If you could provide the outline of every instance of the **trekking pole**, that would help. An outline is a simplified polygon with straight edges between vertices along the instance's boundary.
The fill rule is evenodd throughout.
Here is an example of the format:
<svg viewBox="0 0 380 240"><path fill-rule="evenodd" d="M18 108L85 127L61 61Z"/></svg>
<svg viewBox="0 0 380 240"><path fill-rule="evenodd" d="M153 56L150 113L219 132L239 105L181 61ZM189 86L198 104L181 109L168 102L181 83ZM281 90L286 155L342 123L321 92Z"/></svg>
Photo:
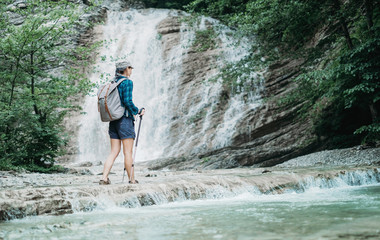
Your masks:
<svg viewBox="0 0 380 240"><path fill-rule="evenodd" d="M124 183L124 180L126 169L124 166L123 176L122 183Z"/></svg>
<svg viewBox="0 0 380 240"><path fill-rule="evenodd" d="M132 159L133 159L132 167L130 176L129 181L131 181L131 178L134 174L134 170L135 158L137 150L138 143L140 130L141 126L142 118L144 116L140 115L139 117L140 117L139 125L136 139L135 147Z"/></svg>

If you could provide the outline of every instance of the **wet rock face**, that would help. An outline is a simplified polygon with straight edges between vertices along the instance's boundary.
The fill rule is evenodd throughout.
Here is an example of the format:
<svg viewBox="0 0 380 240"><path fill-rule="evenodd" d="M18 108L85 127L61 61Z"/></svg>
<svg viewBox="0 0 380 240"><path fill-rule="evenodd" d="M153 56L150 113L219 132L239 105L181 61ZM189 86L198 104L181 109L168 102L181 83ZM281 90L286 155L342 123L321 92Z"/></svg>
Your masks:
<svg viewBox="0 0 380 240"><path fill-rule="evenodd" d="M311 132L311 122L307 119L300 120L296 118L296 112L299 106L286 109L282 109L277 106L276 101L287 94L294 86L293 80L299 73L299 67L304 63L299 60L287 61L273 65L269 68L265 78L263 98L269 99L259 107L248 112L240 121L237 125L239 127L233 136L231 147L218 152L211 152L199 157L210 156L217 159L219 156L223 159L235 159L238 166L259 166L263 167L276 165L292 158L309 153L311 150L315 149L315 137ZM223 168L223 164L218 166Z"/></svg>
<svg viewBox="0 0 380 240"><path fill-rule="evenodd" d="M172 49L174 47L180 44L180 29L181 25L179 21L178 22L178 17L169 17L160 22L160 23L157 27L157 33L161 35L161 39L163 44L163 52L164 58L167 58L169 53Z"/></svg>
<svg viewBox="0 0 380 240"><path fill-rule="evenodd" d="M202 166L208 168L228 168L242 166L271 166L281 163L294 157L308 153L315 148L315 137L311 132L311 123L307 120L297 120L294 115L299 108L283 109L278 108L276 101L288 93L294 86L293 80L299 73L299 68L303 64L302 60L288 60L272 65L269 69L265 77L263 97L270 99L259 107L248 111L238 122L230 145L221 149L213 150L209 142L205 142L202 149L194 148L198 151L190 151L185 155L176 158L160 159L155 165L155 169L169 166L173 169L190 169L197 166ZM173 146L178 141L185 143L188 139L184 134L184 129L189 128L189 123L181 116L187 114L190 107L202 98L200 88L207 75L218 70L214 66L219 52L217 49L200 52L190 48L183 60L182 67L182 73L177 91L179 97L187 96L186 102L177 105L170 110L176 114L171 120L172 124L170 129ZM158 31L162 36L163 54L164 58L168 58L170 50L180 42L180 24L177 16L166 19L159 24ZM212 111L212 126L205 133L216 130L216 126L223 123L223 114L225 113L227 104L221 100L229 97L228 89L222 92L217 104L211 110L205 106L206 111ZM196 123L194 129L187 136L192 136L201 130L201 124ZM194 147L198 145L197 139L192 139Z"/></svg>
<svg viewBox="0 0 380 240"><path fill-rule="evenodd" d="M316 137L311 133L311 122L307 119L296 119L296 112L300 106L284 109L279 108L276 103L280 98L285 96L290 90L294 88L294 82L292 81L299 73L299 68L304 62L300 60L294 60L292 61L285 61L271 66L265 78L265 88L263 97L271 99L260 107L248 113L242 121L238 125L242 127L233 135L233 144L242 148L242 150L251 150L238 162L242 165L271 166L278 164L295 157L309 153L315 146L315 141Z"/></svg>
<svg viewBox="0 0 380 240"><path fill-rule="evenodd" d="M218 98L208 92L205 92L205 83L209 77L218 71L217 64L217 58L221 52L221 48L211 48L204 51L198 51L194 45L190 46L182 46L184 43L180 36L184 34L181 30L181 16L175 17L169 17L160 22L157 27L157 31L161 35L162 51L162 55L168 66L171 66L170 61L173 61L173 55L177 54L176 58L181 58L180 64L176 66L181 72L178 78L169 90L171 95L176 97L174 97L168 111L170 116L170 130L169 146L166 152L171 152L176 151L175 148L179 150L178 154L172 154L176 156L180 155L184 156L192 154L196 152L203 152L207 149L212 147L211 141L204 141L202 136L206 135L211 137L216 126L223 122L223 115L226 109L227 105L218 104ZM209 112L211 120L207 120L214 125L209 126L205 126L204 118ZM212 98L207 101L201 101L209 96ZM176 52L179 48L183 49L182 53ZM212 24L206 21L206 27Z"/></svg>

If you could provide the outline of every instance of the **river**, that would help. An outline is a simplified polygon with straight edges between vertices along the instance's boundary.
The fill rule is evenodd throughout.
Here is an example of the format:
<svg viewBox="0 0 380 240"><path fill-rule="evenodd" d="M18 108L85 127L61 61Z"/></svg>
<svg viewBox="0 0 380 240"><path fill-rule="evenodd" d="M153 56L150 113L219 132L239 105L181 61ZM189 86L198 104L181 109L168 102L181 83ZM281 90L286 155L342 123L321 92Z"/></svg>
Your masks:
<svg viewBox="0 0 380 240"><path fill-rule="evenodd" d="M58 216L37 216L27 217L23 219L0 223L0 237L6 239L136 239L302 239L380 239L380 184L375 184L360 186L342 186L331 188L312 187L301 193L292 191L282 194L274 194L244 193L234 197L215 199L206 199L191 201L181 201L159 205L145 207L129 208L119 207L112 204L105 204L91 212L77 212L73 214Z"/></svg>

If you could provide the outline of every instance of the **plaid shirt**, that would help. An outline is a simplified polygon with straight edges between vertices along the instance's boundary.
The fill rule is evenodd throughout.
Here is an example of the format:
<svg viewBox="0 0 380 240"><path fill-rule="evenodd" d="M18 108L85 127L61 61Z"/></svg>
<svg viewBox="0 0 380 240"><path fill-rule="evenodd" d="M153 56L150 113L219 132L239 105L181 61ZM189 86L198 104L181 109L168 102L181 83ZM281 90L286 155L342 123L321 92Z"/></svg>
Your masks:
<svg viewBox="0 0 380 240"><path fill-rule="evenodd" d="M126 108L125 113L126 116L128 110L128 118L132 118L134 121L134 117L133 116L138 114L139 110L134 104L132 100L133 83L132 80L128 79L125 79L118 87L118 89L122 105ZM124 77L120 77L120 76L116 78L116 82L120 80L122 78L126 78Z"/></svg>

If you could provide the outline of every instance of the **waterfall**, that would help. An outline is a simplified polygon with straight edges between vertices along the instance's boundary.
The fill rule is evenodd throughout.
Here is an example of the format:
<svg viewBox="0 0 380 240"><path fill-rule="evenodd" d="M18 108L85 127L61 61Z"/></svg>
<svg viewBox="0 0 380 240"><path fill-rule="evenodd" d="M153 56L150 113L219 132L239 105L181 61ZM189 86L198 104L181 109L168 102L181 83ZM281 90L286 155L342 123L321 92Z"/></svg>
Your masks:
<svg viewBox="0 0 380 240"><path fill-rule="evenodd" d="M102 27L103 35L101 40L106 41L99 54L100 58L95 65L97 71L93 73L91 77L92 81L98 83L102 80L101 75L108 80L112 78L115 70L115 62L122 59L128 59L133 65L134 69L131 78L134 82L134 94L133 99L136 106L147 108L147 116L157 114L161 108L153 110L152 102L157 101L157 97L163 89L160 83L162 79L162 70L161 48L156 29L156 25L163 19L168 16L169 11L163 10L147 10L143 11L131 10L133 11L122 12L108 11L107 22ZM90 161L103 161L109 153L109 146L108 123L101 123L97 109L97 100L95 96L88 96L83 110L88 113L83 117L79 134L79 162ZM144 121L141 133L141 143L149 144L148 129L152 127L153 123L148 116ZM158 153L152 152L154 157Z"/></svg>
<svg viewBox="0 0 380 240"><path fill-rule="evenodd" d="M191 27L185 22L180 22L179 43L163 54L162 34L158 33L157 27L164 19L180 17L187 14L179 11L159 9L142 9L144 10L108 11L106 23L101 28L102 35L99 40L105 41L104 46L100 49L95 66L96 71L90 76L92 81L99 84L102 79L108 81L113 77L116 61L126 59L130 60L134 68L131 78L134 82L133 101L138 108L145 107L146 111L142 124L136 161L150 160L165 157L174 157L219 148L230 144L230 140L237 127L238 119L248 110L260 105L260 98L259 93L251 95L247 101L242 94L231 97L226 105L218 109L219 99L223 88L220 81L210 82L206 80L218 74L218 69L225 62L237 61L247 54L244 43L232 48L234 40L228 36L231 31L214 19L203 17L198 25ZM104 160L109 152L109 146L108 123L101 123L97 109L96 96L88 96L85 101L84 110L85 114L81 120L78 140L79 154L76 163L89 162L97 164ZM195 37L195 31L205 29L206 23L211 24L216 30L221 44L215 51L221 59L217 61L215 67L211 67L202 79L193 78L190 83L183 83L185 63L191 54L191 44Z"/></svg>

